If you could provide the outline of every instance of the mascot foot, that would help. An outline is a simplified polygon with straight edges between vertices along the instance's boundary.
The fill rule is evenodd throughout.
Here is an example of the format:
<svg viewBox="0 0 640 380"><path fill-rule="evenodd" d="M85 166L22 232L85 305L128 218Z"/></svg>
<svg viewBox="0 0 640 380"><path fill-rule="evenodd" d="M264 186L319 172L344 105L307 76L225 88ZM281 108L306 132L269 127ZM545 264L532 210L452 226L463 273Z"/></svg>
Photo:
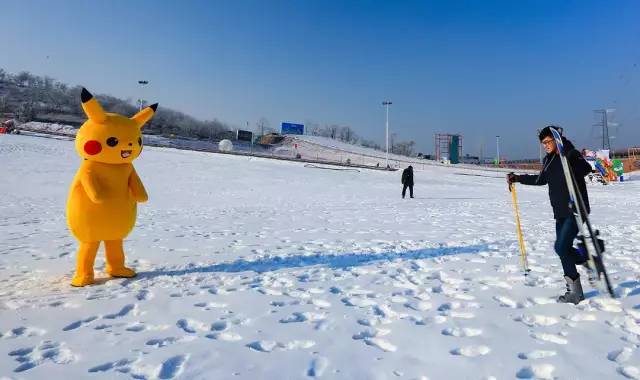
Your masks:
<svg viewBox="0 0 640 380"><path fill-rule="evenodd" d="M135 271L131 269L126 267L121 267L123 268L115 269L107 269L107 273L112 277L123 278L129 278L137 276Z"/></svg>
<svg viewBox="0 0 640 380"><path fill-rule="evenodd" d="M90 285L94 283L94 277L92 276L74 276L71 282L71 285L75 287L83 287L87 285Z"/></svg>

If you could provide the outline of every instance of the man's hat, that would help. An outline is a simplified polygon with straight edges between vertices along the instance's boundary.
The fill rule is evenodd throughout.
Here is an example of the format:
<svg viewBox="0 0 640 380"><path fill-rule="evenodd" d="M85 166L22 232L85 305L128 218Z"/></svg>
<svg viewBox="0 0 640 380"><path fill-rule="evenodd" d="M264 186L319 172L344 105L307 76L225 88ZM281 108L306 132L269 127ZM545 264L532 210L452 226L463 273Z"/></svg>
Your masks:
<svg viewBox="0 0 640 380"><path fill-rule="evenodd" d="M539 139L541 142L544 138L549 137L553 137L553 135L551 131L551 127L557 130L562 137L563 131L562 127L555 126L553 125L549 125L542 129L539 133Z"/></svg>

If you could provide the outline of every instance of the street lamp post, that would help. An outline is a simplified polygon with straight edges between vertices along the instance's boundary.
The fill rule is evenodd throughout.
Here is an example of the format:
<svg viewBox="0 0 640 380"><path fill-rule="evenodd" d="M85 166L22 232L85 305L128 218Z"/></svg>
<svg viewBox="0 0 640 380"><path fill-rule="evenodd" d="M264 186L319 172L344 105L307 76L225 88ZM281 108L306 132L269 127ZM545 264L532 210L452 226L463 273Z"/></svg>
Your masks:
<svg viewBox="0 0 640 380"><path fill-rule="evenodd" d="M541 163L543 162L542 153L542 144L538 144L539 148L539 162ZM541 129L540 129L537 130L539 136L540 135Z"/></svg>
<svg viewBox="0 0 640 380"><path fill-rule="evenodd" d="M388 118L389 110L389 105L393 104L392 103L391 101L383 101L382 104L386 109L386 163L387 169L389 166L389 122Z"/></svg>
<svg viewBox="0 0 640 380"><path fill-rule="evenodd" d="M497 156L497 160L496 163L498 167L500 164L500 158L499 141L500 137L498 134L496 137Z"/></svg>
<svg viewBox="0 0 640 380"><path fill-rule="evenodd" d="M142 87L143 87L149 83L149 81L145 80L138 80L138 84ZM141 98L138 100L139 104L139 110L142 110L143 107L144 99Z"/></svg>

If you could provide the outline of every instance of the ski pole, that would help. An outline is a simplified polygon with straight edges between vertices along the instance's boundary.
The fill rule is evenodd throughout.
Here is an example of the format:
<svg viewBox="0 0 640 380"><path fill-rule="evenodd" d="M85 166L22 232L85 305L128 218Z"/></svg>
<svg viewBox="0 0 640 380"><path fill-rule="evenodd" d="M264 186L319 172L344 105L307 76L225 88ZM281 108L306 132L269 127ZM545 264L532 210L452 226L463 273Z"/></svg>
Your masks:
<svg viewBox="0 0 640 380"><path fill-rule="evenodd" d="M518 238L519 246L521 254L521 263L524 271L524 275L527 276L530 271L526 255L526 250L523 237L520 220L519 211L515 186L515 183L510 183L510 190L512 197L514 207L516 226Z"/></svg>

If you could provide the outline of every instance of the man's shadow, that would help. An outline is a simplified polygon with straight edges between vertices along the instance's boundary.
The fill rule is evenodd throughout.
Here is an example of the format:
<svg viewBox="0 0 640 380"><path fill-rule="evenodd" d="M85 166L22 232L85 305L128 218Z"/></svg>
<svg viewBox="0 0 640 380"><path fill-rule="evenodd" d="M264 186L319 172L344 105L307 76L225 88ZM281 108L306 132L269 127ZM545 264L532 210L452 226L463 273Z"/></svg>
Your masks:
<svg viewBox="0 0 640 380"><path fill-rule="evenodd" d="M286 269L319 266L325 266L332 269L345 269L367 265L378 262L401 260L415 260L465 254L471 254L491 251L487 244L478 245L428 248L416 250L397 252L369 253L325 254L282 256L269 257L252 260L241 259L236 261L198 267L191 267L183 269L166 270L162 269L138 273L137 279L144 279L162 276L179 276L198 273L227 273L250 272L262 273Z"/></svg>

